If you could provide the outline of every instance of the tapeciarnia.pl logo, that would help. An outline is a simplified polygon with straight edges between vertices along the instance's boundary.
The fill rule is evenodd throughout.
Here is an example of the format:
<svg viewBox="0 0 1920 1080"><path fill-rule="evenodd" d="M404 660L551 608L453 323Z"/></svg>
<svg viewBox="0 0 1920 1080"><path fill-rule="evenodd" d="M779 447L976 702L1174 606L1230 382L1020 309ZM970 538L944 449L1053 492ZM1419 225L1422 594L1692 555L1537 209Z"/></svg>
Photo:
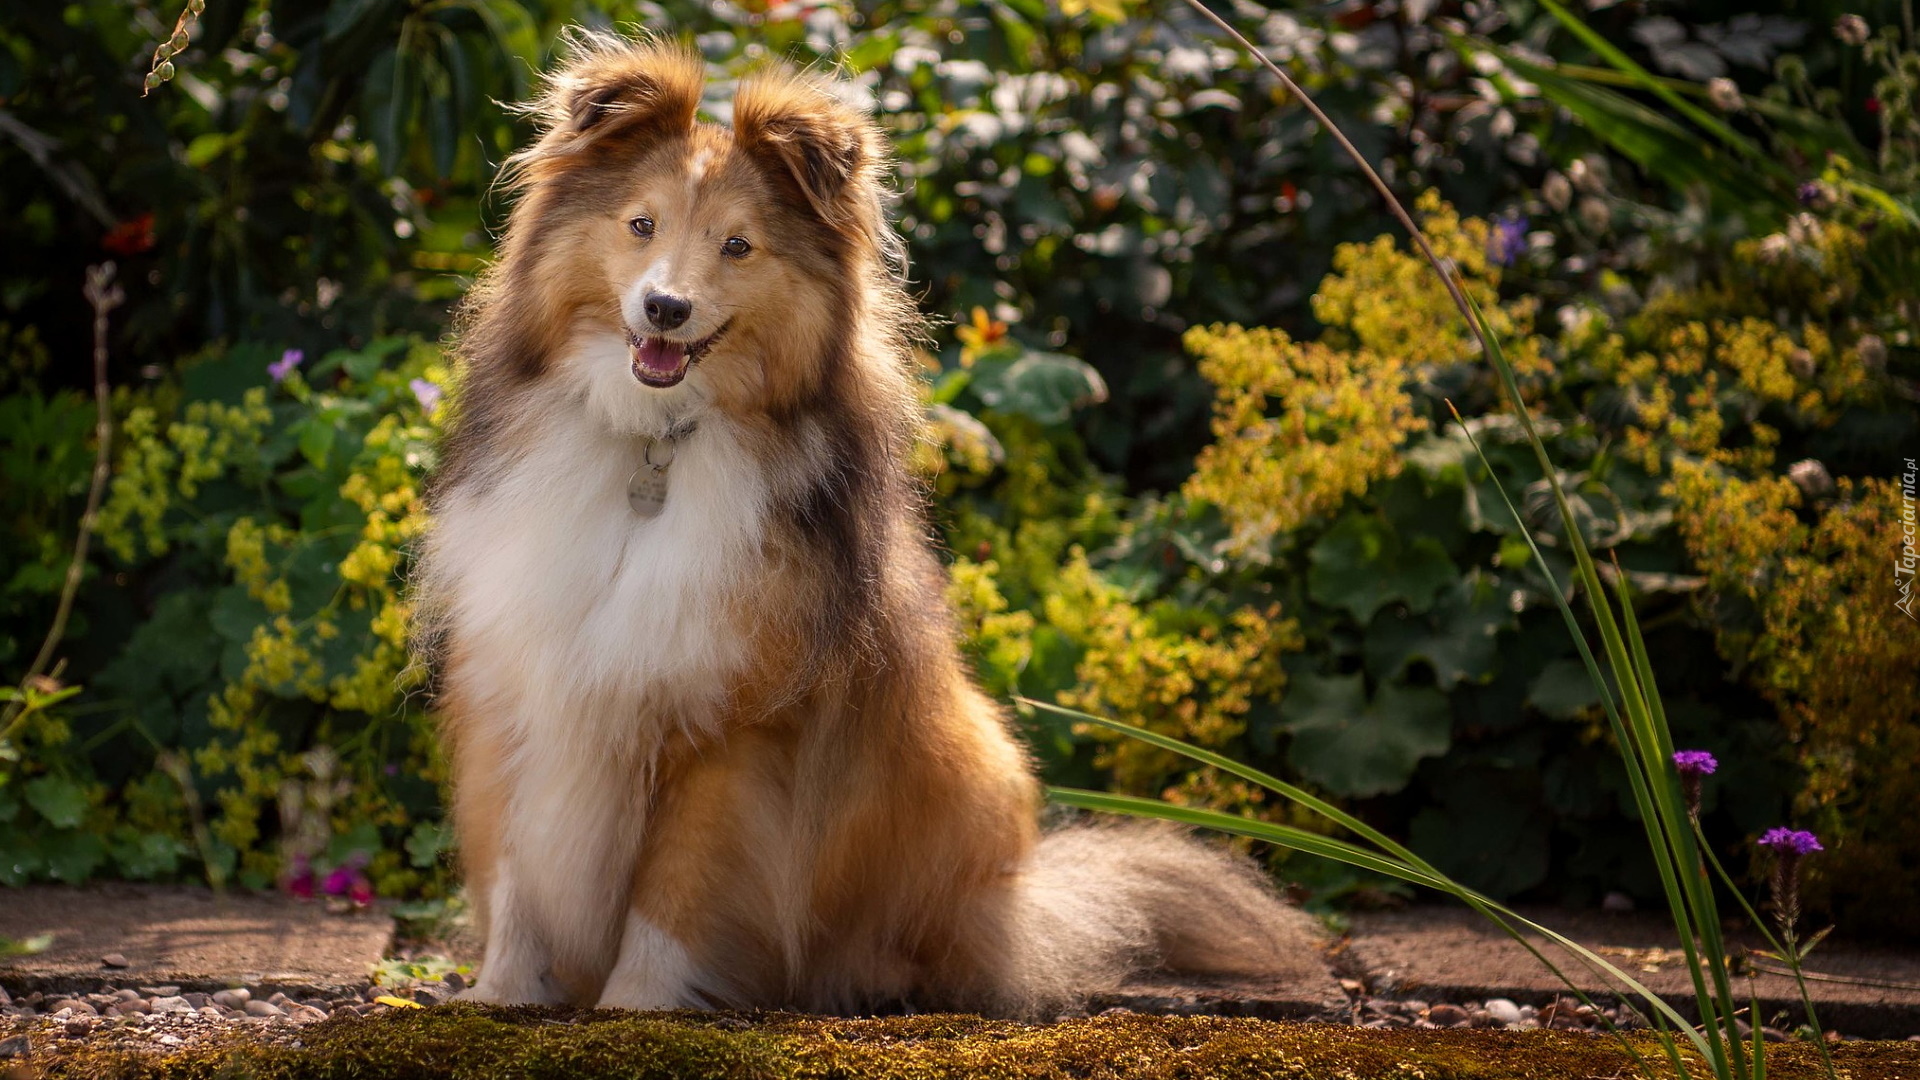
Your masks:
<svg viewBox="0 0 1920 1080"><path fill-rule="evenodd" d="M1913 591L1916 567L1920 562L1920 551L1916 547L1916 472L1916 459L1906 457L1901 477L1902 499L1902 538L1900 552L1895 565L1896 587L1901 597L1895 605L1910 617L1920 621L1920 616L1915 615L1915 598Z"/></svg>

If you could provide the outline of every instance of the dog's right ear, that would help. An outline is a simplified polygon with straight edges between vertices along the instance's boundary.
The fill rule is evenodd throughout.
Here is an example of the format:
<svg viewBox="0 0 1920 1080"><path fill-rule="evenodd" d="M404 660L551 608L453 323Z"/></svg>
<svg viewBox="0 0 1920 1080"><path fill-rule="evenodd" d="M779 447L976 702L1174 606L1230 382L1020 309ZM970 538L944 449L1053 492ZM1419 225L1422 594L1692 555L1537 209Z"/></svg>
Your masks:
<svg viewBox="0 0 1920 1080"><path fill-rule="evenodd" d="M650 39L637 41L605 33L574 30L567 41L571 55L563 68L548 78L546 93L528 106L543 128L542 138L525 153L531 159L566 157L609 138L647 134L664 136L691 131L706 81L705 63L697 53L684 46Z"/></svg>

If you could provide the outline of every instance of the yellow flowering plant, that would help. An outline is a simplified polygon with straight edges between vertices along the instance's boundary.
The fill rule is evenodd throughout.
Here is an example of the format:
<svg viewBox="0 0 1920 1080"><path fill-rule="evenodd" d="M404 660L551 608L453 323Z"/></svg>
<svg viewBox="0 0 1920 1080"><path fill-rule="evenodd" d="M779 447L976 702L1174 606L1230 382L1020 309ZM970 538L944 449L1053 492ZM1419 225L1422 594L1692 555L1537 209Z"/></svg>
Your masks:
<svg viewBox="0 0 1920 1080"><path fill-rule="evenodd" d="M98 717L52 720L32 734L27 773L0 794L0 814L16 819L0 874L15 883L47 875L74 881L106 869L134 878L172 875L196 856L210 880L302 889L327 869L349 867L359 887L395 895L442 889L437 752L419 694L426 675L407 655L408 604L402 585L409 543L426 523L418 486L430 463L449 369L436 345L391 337L307 361L301 352L245 344L214 352L189 366L177 387L118 396L121 430L113 477L97 526L115 580L145 608L88 684Z"/></svg>

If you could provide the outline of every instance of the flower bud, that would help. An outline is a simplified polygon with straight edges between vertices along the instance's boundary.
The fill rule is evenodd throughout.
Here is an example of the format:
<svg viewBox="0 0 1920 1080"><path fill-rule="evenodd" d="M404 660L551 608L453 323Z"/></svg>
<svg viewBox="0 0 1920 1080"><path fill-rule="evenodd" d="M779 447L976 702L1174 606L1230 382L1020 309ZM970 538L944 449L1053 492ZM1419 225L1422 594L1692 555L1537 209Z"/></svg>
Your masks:
<svg viewBox="0 0 1920 1080"><path fill-rule="evenodd" d="M1570 205L1572 193L1571 185L1565 176L1556 170L1548 174L1542 185L1541 196L1548 206L1557 212L1563 211Z"/></svg>
<svg viewBox="0 0 1920 1080"><path fill-rule="evenodd" d="M1581 199L1578 208L1578 215L1581 221L1591 232L1605 232L1611 224L1611 211L1602 199L1590 195Z"/></svg>
<svg viewBox="0 0 1920 1080"><path fill-rule="evenodd" d="M1869 27L1864 18L1856 14L1849 13L1840 16L1835 22L1833 28L1834 36L1843 43L1850 46L1859 46L1865 44L1870 35Z"/></svg>
<svg viewBox="0 0 1920 1080"><path fill-rule="evenodd" d="M1878 373L1884 371L1887 358L1887 349L1883 340L1878 335L1868 334L1859 338L1856 344L1856 351L1861 363L1869 372Z"/></svg>
<svg viewBox="0 0 1920 1080"><path fill-rule="evenodd" d="M1723 112L1735 112L1744 108L1744 100L1736 83L1731 78L1717 77L1710 80L1708 84L1708 99L1713 106Z"/></svg>
<svg viewBox="0 0 1920 1080"><path fill-rule="evenodd" d="M1790 465L1788 471L1789 478L1807 498L1818 498L1832 492L1834 488L1834 481L1824 464L1814 459L1804 459Z"/></svg>

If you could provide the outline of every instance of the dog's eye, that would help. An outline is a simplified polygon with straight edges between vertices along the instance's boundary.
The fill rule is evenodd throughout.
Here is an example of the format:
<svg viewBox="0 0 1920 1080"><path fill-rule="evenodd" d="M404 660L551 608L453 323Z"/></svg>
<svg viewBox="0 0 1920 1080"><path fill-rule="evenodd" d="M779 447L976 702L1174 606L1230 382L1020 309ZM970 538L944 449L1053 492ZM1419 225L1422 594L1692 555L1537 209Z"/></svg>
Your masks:
<svg viewBox="0 0 1920 1080"><path fill-rule="evenodd" d="M655 229L655 222L650 217L641 216L631 219L628 224L630 231L636 236L643 239L649 239L653 236Z"/></svg>
<svg viewBox="0 0 1920 1080"><path fill-rule="evenodd" d="M727 239L722 246L723 253L731 257L738 258L745 257L752 249L748 241L743 238L736 236Z"/></svg>

